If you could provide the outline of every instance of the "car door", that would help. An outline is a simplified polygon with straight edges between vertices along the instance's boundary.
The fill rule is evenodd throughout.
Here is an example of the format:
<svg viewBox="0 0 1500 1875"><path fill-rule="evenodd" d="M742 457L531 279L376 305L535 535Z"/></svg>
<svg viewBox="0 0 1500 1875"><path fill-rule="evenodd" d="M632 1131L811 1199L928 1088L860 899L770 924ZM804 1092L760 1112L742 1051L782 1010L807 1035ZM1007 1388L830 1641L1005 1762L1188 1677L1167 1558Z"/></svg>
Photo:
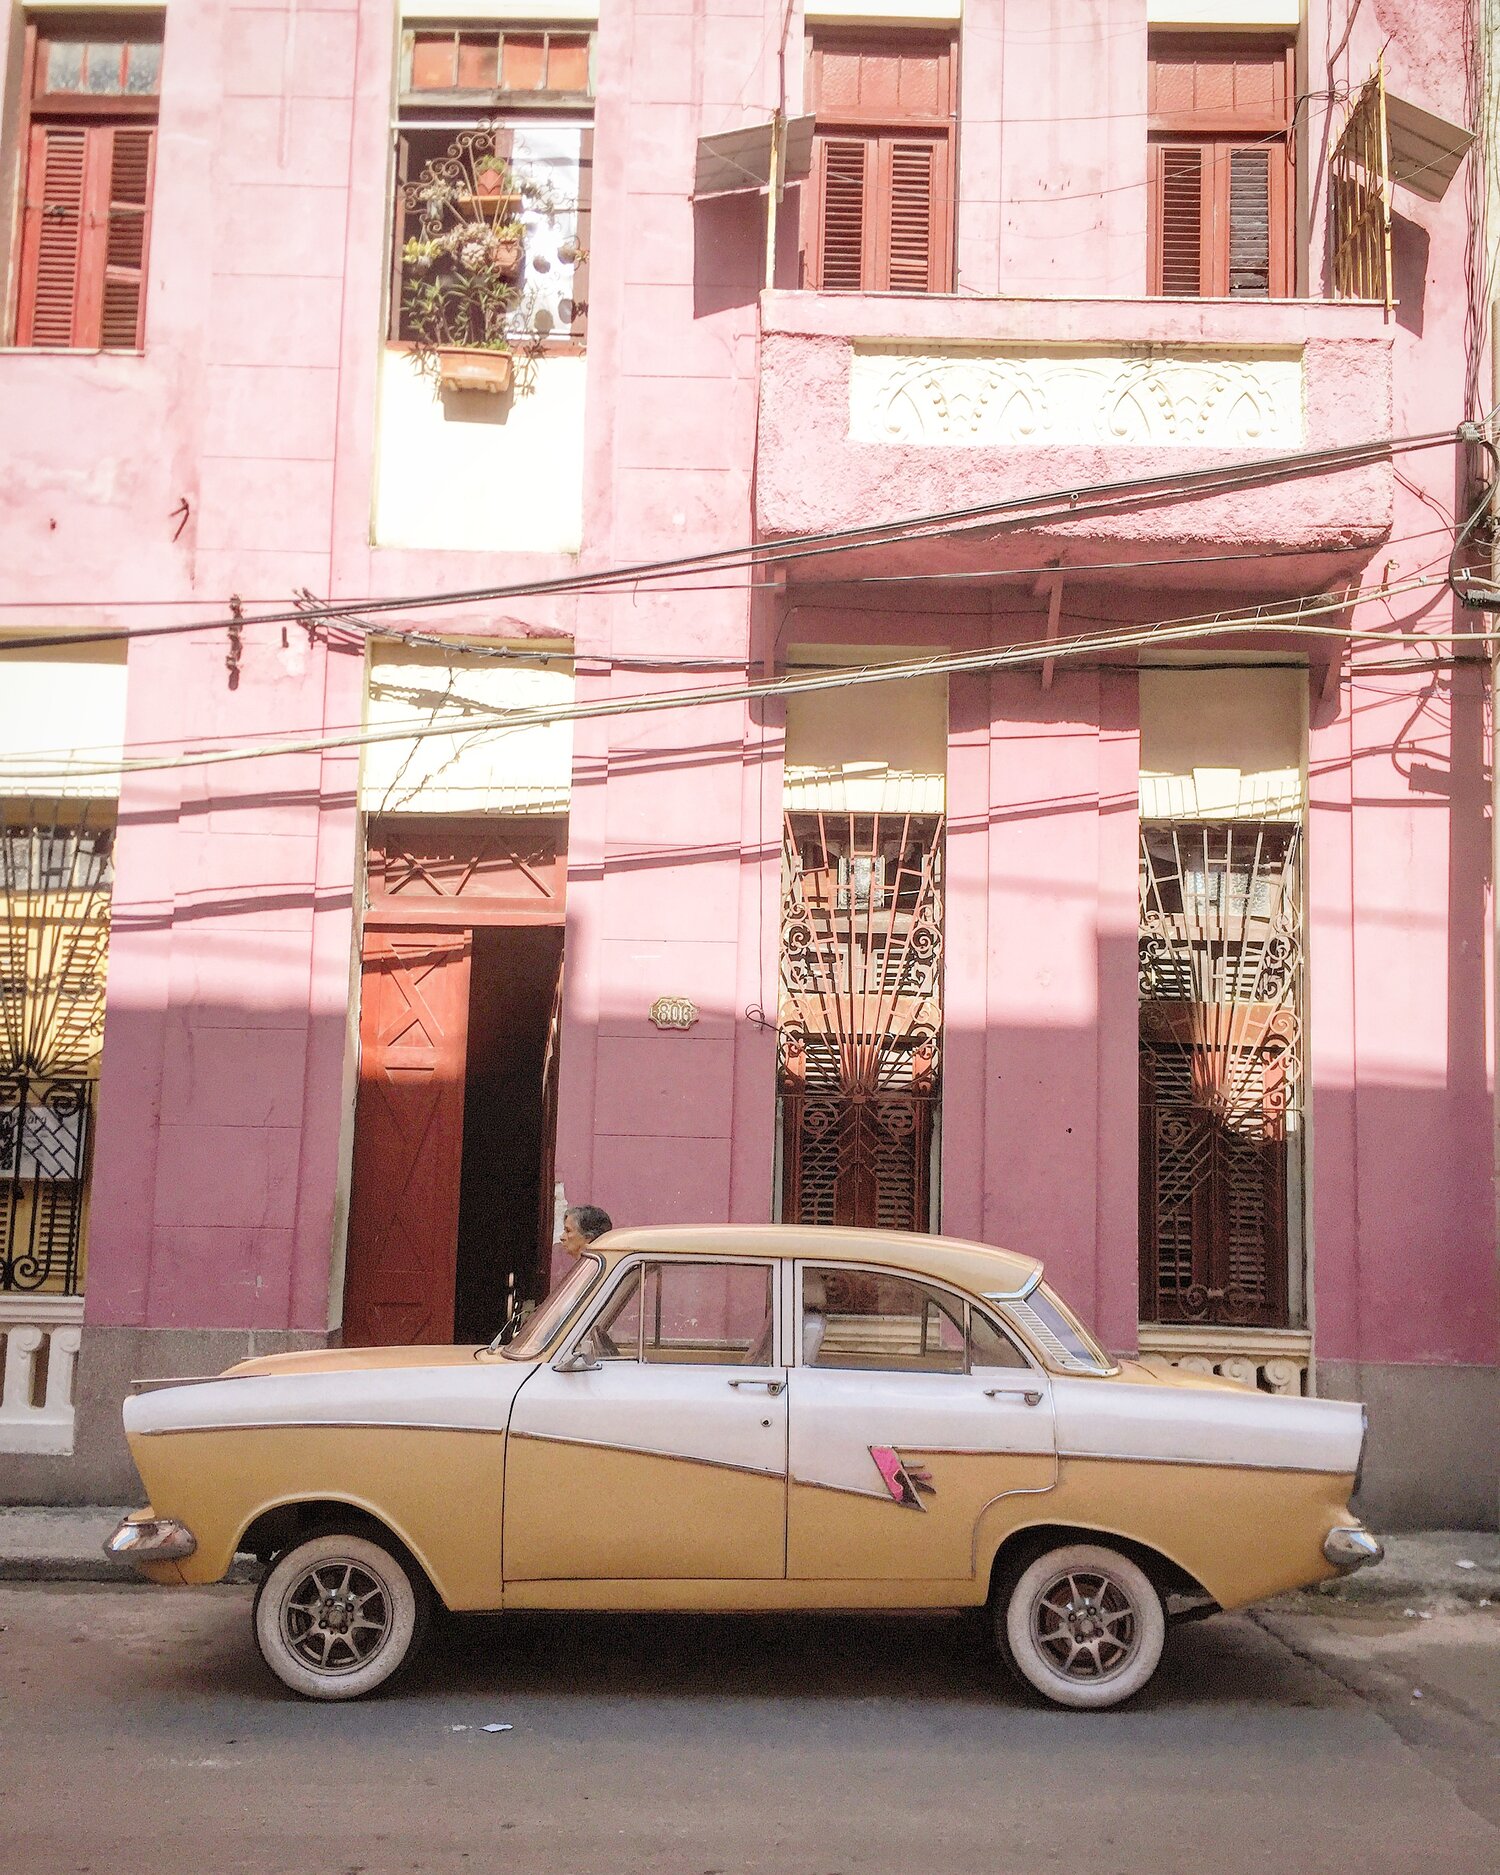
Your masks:
<svg viewBox="0 0 1500 1875"><path fill-rule="evenodd" d="M887 1580L932 1586L972 1579L976 1528L983 1510L1006 1494L1046 1492L1058 1476L1050 1379L989 1314L948 1288L897 1271L798 1263L793 1319L798 1344L789 1387L788 1577L795 1579Z"/></svg>
<svg viewBox="0 0 1500 1875"><path fill-rule="evenodd" d="M787 1415L786 1373L780 1357L775 1261L675 1257L634 1259L618 1268L589 1318L550 1365L542 1365L520 1388L510 1420L503 1513L502 1570L506 1582L780 1578L785 1572Z"/></svg>

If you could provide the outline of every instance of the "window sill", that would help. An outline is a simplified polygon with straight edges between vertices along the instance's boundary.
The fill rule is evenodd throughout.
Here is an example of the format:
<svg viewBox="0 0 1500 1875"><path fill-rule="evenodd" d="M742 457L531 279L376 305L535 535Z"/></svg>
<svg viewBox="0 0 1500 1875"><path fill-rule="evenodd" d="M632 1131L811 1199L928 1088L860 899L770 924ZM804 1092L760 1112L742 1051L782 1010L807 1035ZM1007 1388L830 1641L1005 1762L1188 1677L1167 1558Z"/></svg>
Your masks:
<svg viewBox="0 0 1500 1875"><path fill-rule="evenodd" d="M145 358L145 348L129 348L26 346L9 344L0 347L0 356L29 356L72 358L104 357L119 358Z"/></svg>

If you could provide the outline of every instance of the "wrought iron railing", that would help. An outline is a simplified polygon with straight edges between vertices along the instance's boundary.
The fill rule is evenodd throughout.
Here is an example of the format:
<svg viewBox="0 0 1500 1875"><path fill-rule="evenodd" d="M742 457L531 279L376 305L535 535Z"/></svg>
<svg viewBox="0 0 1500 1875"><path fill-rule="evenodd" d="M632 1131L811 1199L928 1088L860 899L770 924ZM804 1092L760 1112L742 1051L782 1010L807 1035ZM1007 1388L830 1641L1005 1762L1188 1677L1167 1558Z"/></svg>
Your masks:
<svg viewBox="0 0 1500 1875"><path fill-rule="evenodd" d="M93 1123L95 1083L91 1078L38 1078L22 1074L0 1077L0 1291L75 1295L80 1288L83 1215Z"/></svg>

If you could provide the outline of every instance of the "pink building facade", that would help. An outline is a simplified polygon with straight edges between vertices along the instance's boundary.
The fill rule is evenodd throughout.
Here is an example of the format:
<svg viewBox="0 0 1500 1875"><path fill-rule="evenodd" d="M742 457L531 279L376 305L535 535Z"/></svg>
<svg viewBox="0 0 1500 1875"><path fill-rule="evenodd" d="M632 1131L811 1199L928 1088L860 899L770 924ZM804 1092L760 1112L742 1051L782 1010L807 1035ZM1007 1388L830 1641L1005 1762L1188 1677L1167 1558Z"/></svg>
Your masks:
<svg viewBox="0 0 1500 1875"><path fill-rule="evenodd" d="M134 1375L211 1371L250 1350L482 1334L545 1287L556 1207L590 1201L629 1223L788 1219L916 1224L1033 1253L1112 1348L1370 1402L1369 1514L1391 1521L1493 1525L1498 1501L1489 660L1445 574L1476 466L1457 438L1483 373L1467 168L1436 195L1395 182L1375 275L1340 284L1336 149L1382 51L1389 96L1463 123L1467 5L1327 0L914 0L911 9L691 0L397 8L393 0L169 1L165 9L14 7L2 89L8 347L0 352L0 789L10 830L108 825L108 952L74 1271L29 1278L16 1249L56 1187L14 1153L0 1498L112 1500L131 1490L117 1407ZM433 385L402 322L402 192L467 127L495 124L515 173L554 185L524 196L519 384L501 396ZM45 136L152 129L146 204L100 183L109 229L150 207L138 275L104 261L104 324L88 329L81 235L68 330L47 326ZM699 174L699 140L770 123L813 118L777 143L790 175L768 242L768 193ZM134 79L89 80L121 46L159 45ZM884 663L932 660L917 676L853 682ZM537 711L509 741L484 710ZM12 1046L11 1080L57 1068Z"/></svg>

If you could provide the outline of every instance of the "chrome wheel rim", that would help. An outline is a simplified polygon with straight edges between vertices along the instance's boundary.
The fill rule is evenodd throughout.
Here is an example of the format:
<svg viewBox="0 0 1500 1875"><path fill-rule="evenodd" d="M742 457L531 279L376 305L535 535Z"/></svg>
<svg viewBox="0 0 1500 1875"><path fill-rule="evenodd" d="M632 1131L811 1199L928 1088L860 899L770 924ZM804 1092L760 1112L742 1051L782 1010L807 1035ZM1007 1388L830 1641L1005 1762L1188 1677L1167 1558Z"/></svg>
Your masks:
<svg viewBox="0 0 1500 1875"><path fill-rule="evenodd" d="M1035 1596L1031 1614L1031 1635L1041 1659L1066 1679L1097 1685L1119 1676L1134 1659L1140 1644L1141 1626L1133 1599L1113 1576L1096 1570L1076 1570L1060 1573Z"/></svg>
<svg viewBox="0 0 1500 1875"><path fill-rule="evenodd" d="M301 1664L321 1674L342 1675L357 1671L375 1658L390 1637L394 1617L391 1594L386 1584L366 1566L347 1559L324 1560L302 1572L283 1597L280 1614L281 1637L290 1654Z"/></svg>

